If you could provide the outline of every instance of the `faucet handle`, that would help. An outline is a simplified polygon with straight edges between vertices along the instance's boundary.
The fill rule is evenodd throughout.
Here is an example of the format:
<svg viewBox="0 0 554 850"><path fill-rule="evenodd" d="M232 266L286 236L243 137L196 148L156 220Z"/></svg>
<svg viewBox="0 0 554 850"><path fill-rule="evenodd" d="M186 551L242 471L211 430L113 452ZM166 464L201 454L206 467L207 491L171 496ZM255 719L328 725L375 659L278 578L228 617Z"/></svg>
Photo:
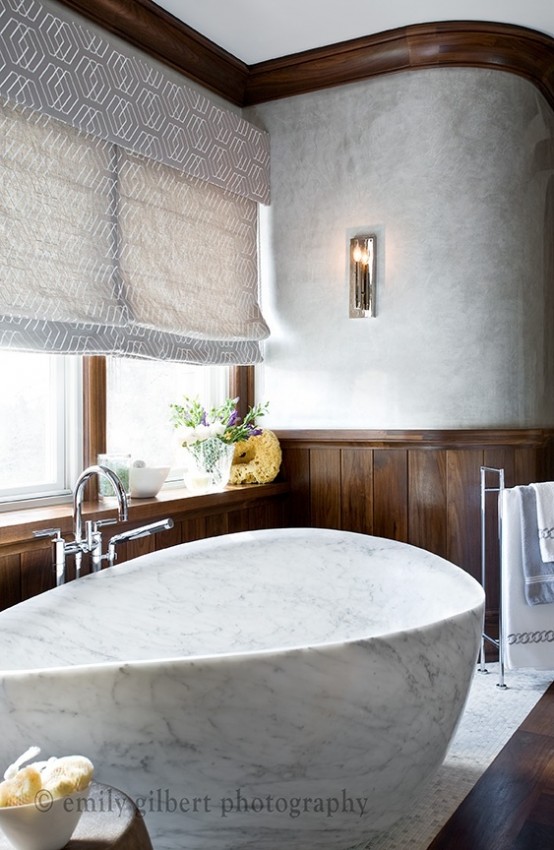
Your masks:
<svg viewBox="0 0 554 850"><path fill-rule="evenodd" d="M43 530L33 531L33 537L37 538L41 538L52 537L57 541L61 540L61 528L48 528Z"/></svg>
<svg viewBox="0 0 554 850"><path fill-rule="evenodd" d="M97 535L96 543L98 542L99 536L99 529L103 526L114 524L118 521L114 519L106 519L104 520L87 520L85 524L85 536L88 548L92 549L95 544L94 536Z"/></svg>
<svg viewBox="0 0 554 850"><path fill-rule="evenodd" d="M96 530L102 527L110 525L117 524L118 520L111 518L113 519L109 519L99 520L93 523L95 530Z"/></svg>
<svg viewBox="0 0 554 850"><path fill-rule="evenodd" d="M62 537L60 528L49 528L32 532L34 538L45 538L49 537L53 539L54 551L54 566L55 570L56 586L64 585L65 581L65 563L66 553L70 549Z"/></svg>

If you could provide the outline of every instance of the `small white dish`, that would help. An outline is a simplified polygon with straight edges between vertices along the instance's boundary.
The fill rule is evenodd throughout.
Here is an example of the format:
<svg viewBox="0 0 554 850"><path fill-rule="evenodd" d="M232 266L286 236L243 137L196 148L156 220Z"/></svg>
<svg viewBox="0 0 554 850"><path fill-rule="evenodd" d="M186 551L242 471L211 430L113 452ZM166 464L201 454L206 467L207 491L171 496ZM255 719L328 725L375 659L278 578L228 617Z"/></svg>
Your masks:
<svg viewBox="0 0 554 850"><path fill-rule="evenodd" d="M0 828L16 850L61 850L70 839L86 806L85 801L88 795L89 788L64 797L53 799L48 791L40 790L34 803L18 806L0 807Z"/></svg>
<svg viewBox="0 0 554 850"><path fill-rule="evenodd" d="M167 477L170 467L161 467L157 468L149 467L139 467L131 466L129 470L129 485L131 498L152 498L156 496L161 488Z"/></svg>

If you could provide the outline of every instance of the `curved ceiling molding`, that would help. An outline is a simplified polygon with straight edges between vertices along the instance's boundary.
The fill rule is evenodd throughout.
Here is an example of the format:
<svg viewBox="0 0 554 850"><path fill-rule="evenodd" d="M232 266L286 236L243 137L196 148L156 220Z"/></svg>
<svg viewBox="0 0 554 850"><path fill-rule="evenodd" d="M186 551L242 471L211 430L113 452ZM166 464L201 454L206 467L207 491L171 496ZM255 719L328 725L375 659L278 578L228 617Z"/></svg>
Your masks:
<svg viewBox="0 0 554 850"><path fill-rule="evenodd" d="M461 21L413 25L248 66L165 11L150 0L61 0L68 6L233 103L244 106L352 82L392 72L435 67L478 67L506 71L525 77L537 87L554 109L554 39L531 29L506 24Z"/></svg>
<svg viewBox="0 0 554 850"><path fill-rule="evenodd" d="M435 67L477 67L508 71L527 78L537 86L554 108L554 39L530 29L497 23L461 22L447 22L430 24L419 24L257 64L249 67L244 104L252 104L338 85L392 72Z"/></svg>

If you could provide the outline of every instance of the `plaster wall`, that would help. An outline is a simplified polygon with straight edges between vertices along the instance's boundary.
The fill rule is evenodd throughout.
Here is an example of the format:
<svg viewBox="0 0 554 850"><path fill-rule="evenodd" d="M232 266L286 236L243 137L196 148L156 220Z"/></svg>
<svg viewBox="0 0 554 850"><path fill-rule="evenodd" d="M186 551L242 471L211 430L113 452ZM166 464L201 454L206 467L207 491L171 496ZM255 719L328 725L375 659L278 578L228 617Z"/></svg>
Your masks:
<svg viewBox="0 0 554 850"><path fill-rule="evenodd" d="M247 116L271 133L272 205L261 212L263 310L273 332L265 347L265 362L257 377L260 397L270 400L271 412L265 424L272 427L393 428L535 427L554 425L554 256L554 113L531 83L512 74L480 69L437 69L397 74L261 105L247 110ZM377 318L348 319L347 245L350 234L366 231L378 234Z"/></svg>

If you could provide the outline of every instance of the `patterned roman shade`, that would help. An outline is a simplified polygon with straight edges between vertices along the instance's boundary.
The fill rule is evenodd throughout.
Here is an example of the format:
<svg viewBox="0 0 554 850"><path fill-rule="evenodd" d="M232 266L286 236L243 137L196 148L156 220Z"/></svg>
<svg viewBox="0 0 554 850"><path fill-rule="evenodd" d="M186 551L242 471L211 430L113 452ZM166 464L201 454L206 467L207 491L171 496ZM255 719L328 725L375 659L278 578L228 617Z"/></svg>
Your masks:
<svg viewBox="0 0 554 850"><path fill-rule="evenodd" d="M269 200L267 136L234 113L226 111L149 62L115 45L108 36L37 0L0 4L0 346L23 349L78 353L108 353L200 363L253 363L260 360L259 343L268 333L257 299L257 205Z"/></svg>

